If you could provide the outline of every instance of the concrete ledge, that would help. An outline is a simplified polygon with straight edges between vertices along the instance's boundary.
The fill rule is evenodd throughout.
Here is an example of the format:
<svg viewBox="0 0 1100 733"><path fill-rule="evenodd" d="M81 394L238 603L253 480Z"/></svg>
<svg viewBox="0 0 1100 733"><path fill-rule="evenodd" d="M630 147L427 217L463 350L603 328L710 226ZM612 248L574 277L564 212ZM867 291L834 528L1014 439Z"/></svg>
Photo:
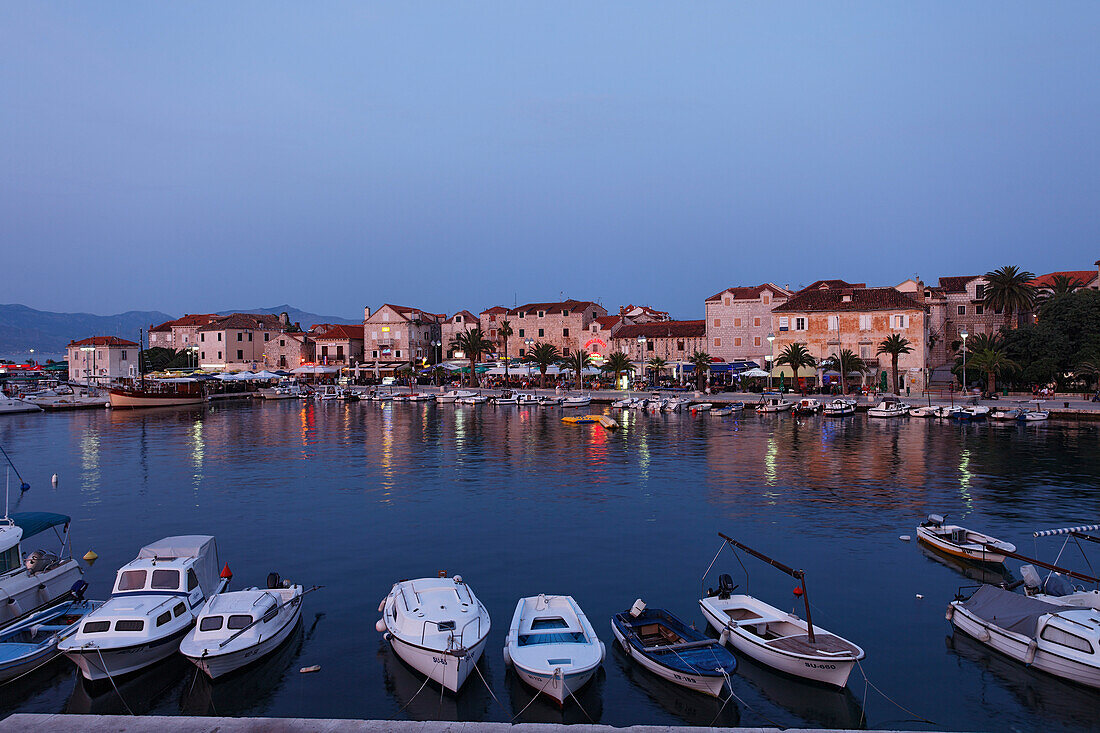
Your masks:
<svg viewBox="0 0 1100 733"><path fill-rule="evenodd" d="M70 733L89 731L108 733L260 733L424 733L668 733L685 731L687 727L669 726L634 726L619 728L604 725L512 724L495 722L430 722L274 718L230 718L174 716L113 716L46 714L15 714L0 722L0 731L16 733ZM692 732L779 733L778 728L691 728ZM790 729L786 733L817 733L820 729Z"/></svg>

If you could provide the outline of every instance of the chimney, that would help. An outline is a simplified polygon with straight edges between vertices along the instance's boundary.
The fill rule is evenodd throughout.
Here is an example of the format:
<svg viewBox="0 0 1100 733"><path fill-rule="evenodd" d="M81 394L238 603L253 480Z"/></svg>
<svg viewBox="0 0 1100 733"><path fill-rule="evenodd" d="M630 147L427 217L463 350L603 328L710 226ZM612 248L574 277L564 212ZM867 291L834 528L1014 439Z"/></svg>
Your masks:
<svg viewBox="0 0 1100 733"><path fill-rule="evenodd" d="M368 320L371 314L371 309L365 305L364 310L364 321Z"/></svg>

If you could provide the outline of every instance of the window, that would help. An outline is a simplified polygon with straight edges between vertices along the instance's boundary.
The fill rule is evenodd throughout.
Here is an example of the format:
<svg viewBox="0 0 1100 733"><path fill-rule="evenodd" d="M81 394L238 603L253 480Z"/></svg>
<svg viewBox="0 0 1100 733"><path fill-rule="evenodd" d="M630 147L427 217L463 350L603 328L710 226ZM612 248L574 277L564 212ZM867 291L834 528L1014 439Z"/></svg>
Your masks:
<svg viewBox="0 0 1100 733"><path fill-rule="evenodd" d="M159 627L164 625L168 623L171 619L171 611L167 611L157 617L156 622L156 626Z"/></svg>
<svg viewBox="0 0 1100 733"><path fill-rule="evenodd" d="M192 591L198 586L198 582L196 574L193 569L188 569L187 578L187 591Z"/></svg>
<svg viewBox="0 0 1100 733"><path fill-rule="evenodd" d="M270 335L270 334L265 332L264 335L264 341L267 342L269 341Z"/></svg>
<svg viewBox="0 0 1100 733"><path fill-rule="evenodd" d="M286 344L285 339L280 339L279 342L279 346L281 347L285 347Z"/></svg>
<svg viewBox="0 0 1100 733"><path fill-rule="evenodd" d="M770 302L770 294L768 293L763 293L762 298L762 303L765 304L769 304Z"/></svg>
<svg viewBox="0 0 1100 733"><path fill-rule="evenodd" d="M243 341L243 334L242 332L238 332L237 335L237 341L239 342Z"/></svg>
<svg viewBox="0 0 1100 733"><path fill-rule="evenodd" d="M977 284L975 294L975 299L980 300L984 300L984 291L986 286L983 284Z"/></svg>
<svg viewBox="0 0 1100 733"><path fill-rule="evenodd" d="M894 315L892 318L892 323L894 328L899 329L904 329L908 327L909 315Z"/></svg>
<svg viewBox="0 0 1100 733"><path fill-rule="evenodd" d="M200 358L204 360L206 359L205 352L206 351L202 351L201 353L200 351Z"/></svg>
<svg viewBox="0 0 1100 733"><path fill-rule="evenodd" d="M795 330L799 331L803 331L807 329L807 319L803 317L795 317Z"/></svg>
<svg viewBox="0 0 1100 733"><path fill-rule="evenodd" d="M120 619L115 622L114 630L118 631L139 632L144 630L144 620L140 620Z"/></svg>
<svg viewBox="0 0 1100 733"><path fill-rule="evenodd" d="M518 332L518 336L521 338L525 336L525 329L521 328Z"/></svg>
<svg viewBox="0 0 1100 733"><path fill-rule="evenodd" d="M243 350L237 350L236 355L237 353L237 359L239 360L243 360Z"/></svg>
<svg viewBox="0 0 1100 733"><path fill-rule="evenodd" d="M216 631L222 629L224 616L218 615L216 616L209 616L205 617L201 620L199 625L200 631Z"/></svg>
<svg viewBox="0 0 1100 733"><path fill-rule="evenodd" d="M152 574L152 579L149 588L163 590L177 590L180 586L180 570L175 570L155 569Z"/></svg>
<svg viewBox="0 0 1100 733"><path fill-rule="evenodd" d="M736 347L738 347L742 345L742 339L738 337L734 337L734 344L732 344Z"/></svg>
<svg viewBox="0 0 1100 733"><path fill-rule="evenodd" d="M117 591L126 591L144 589L147 577L147 570L132 570L123 572L118 582Z"/></svg>
<svg viewBox="0 0 1100 733"><path fill-rule="evenodd" d="M760 318L756 317L753 324L755 327L759 327L761 325Z"/></svg>
<svg viewBox="0 0 1100 733"><path fill-rule="evenodd" d="M521 357L525 355L526 351L526 349L524 348L520 348L520 350L519 354Z"/></svg>
<svg viewBox="0 0 1100 733"><path fill-rule="evenodd" d="M975 308L975 314L978 315L983 315L984 313L984 306L982 305L976 305Z"/></svg>
<svg viewBox="0 0 1100 733"><path fill-rule="evenodd" d="M1093 652L1092 646L1088 640L1058 628L1048 625L1042 631L1040 637L1045 640L1073 649L1089 654Z"/></svg>
<svg viewBox="0 0 1100 733"><path fill-rule="evenodd" d="M395 353L395 357L397 358L401 358L401 350L396 350Z"/></svg>
<svg viewBox="0 0 1100 733"><path fill-rule="evenodd" d="M754 337L754 346L758 347L761 346L761 338L759 337Z"/></svg>
<svg viewBox="0 0 1100 733"><path fill-rule="evenodd" d="M594 319L598 317L596 311L593 311L591 314L591 318Z"/></svg>
<svg viewBox="0 0 1100 733"><path fill-rule="evenodd" d="M127 351L122 349L121 354L121 359L126 361L127 357Z"/></svg>
<svg viewBox="0 0 1100 733"><path fill-rule="evenodd" d="M205 340L205 333L201 333L200 336L200 342L204 342Z"/></svg>
<svg viewBox="0 0 1100 733"><path fill-rule="evenodd" d="M378 359L379 354L378 350L372 350L372 358Z"/></svg>
<svg viewBox="0 0 1100 733"><path fill-rule="evenodd" d="M176 617L182 616L181 615L186 612L186 607L184 603L180 601L173 609L173 615Z"/></svg>
<svg viewBox="0 0 1100 733"><path fill-rule="evenodd" d="M227 624L227 629L242 629L252 624L253 620L252 616L247 614L234 614L229 616Z"/></svg>
<svg viewBox="0 0 1100 733"><path fill-rule="evenodd" d="M839 331L839 315L832 315L828 317L828 330L833 331Z"/></svg>
<svg viewBox="0 0 1100 733"><path fill-rule="evenodd" d="M85 623L82 629L83 633L101 633L109 630L110 626L110 621L92 621Z"/></svg>
<svg viewBox="0 0 1100 733"><path fill-rule="evenodd" d="M0 554L0 573L4 573L20 565L21 563L17 544L8 550Z"/></svg>
<svg viewBox="0 0 1100 733"><path fill-rule="evenodd" d="M865 331L872 330L872 316L868 314L869 315L859 315L859 329Z"/></svg>
<svg viewBox="0 0 1100 733"><path fill-rule="evenodd" d="M519 311L518 313L518 317L520 318L524 318L526 314L525 313L524 311Z"/></svg>
<svg viewBox="0 0 1100 733"><path fill-rule="evenodd" d="M569 357L569 347L563 347L562 351L562 355L565 357Z"/></svg>
<svg viewBox="0 0 1100 733"><path fill-rule="evenodd" d="M730 299L728 296L724 298L724 302L723 300L725 306L729 306L730 304Z"/></svg>
<svg viewBox="0 0 1100 733"><path fill-rule="evenodd" d="M217 334L217 341L222 341L222 334L223 333L219 332Z"/></svg>
<svg viewBox="0 0 1100 733"><path fill-rule="evenodd" d="M714 346L716 347L720 347L721 345L721 338L717 337L714 340Z"/></svg>
<svg viewBox="0 0 1100 733"><path fill-rule="evenodd" d="M652 340L647 340L646 343L646 350L649 351L654 351L654 341Z"/></svg>
<svg viewBox="0 0 1100 733"><path fill-rule="evenodd" d="M714 327L720 327L721 325L721 319L714 319L713 323Z"/></svg>
<svg viewBox="0 0 1100 733"><path fill-rule="evenodd" d="M563 328L563 337L568 337L569 335L569 329L567 328Z"/></svg>
<svg viewBox="0 0 1100 733"><path fill-rule="evenodd" d="M538 328L538 337L542 338L543 336L544 338L544 329L540 328L539 330Z"/></svg>
<svg viewBox="0 0 1100 733"><path fill-rule="evenodd" d="M562 311L562 316L564 317L568 317L569 315L569 309L568 311L567 309Z"/></svg>
<svg viewBox="0 0 1100 733"><path fill-rule="evenodd" d="M457 315L455 316L454 317L454 322L457 323L462 323L463 319L461 315Z"/></svg>
<svg viewBox="0 0 1100 733"><path fill-rule="evenodd" d="M544 317L546 312L541 310L537 312L537 316L540 318Z"/></svg>
<svg viewBox="0 0 1100 733"><path fill-rule="evenodd" d="M779 331L789 331L789 317L779 317Z"/></svg>
<svg viewBox="0 0 1100 733"><path fill-rule="evenodd" d="M740 318L735 318L734 321L734 327L741 327L742 325L742 319Z"/></svg>
<svg viewBox="0 0 1100 733"><path fill-rule="evenodd" d="M959 305L957 308L957 314L960 315L965 315L966 313L966 306L964 305Z"/></svg>
<svg viewBox="0 0 1100 733"><path fill-rule="evenodd" d="M868 360L872 358L871 351L871 347L868 345L860 345L860 359Z"/></svg>

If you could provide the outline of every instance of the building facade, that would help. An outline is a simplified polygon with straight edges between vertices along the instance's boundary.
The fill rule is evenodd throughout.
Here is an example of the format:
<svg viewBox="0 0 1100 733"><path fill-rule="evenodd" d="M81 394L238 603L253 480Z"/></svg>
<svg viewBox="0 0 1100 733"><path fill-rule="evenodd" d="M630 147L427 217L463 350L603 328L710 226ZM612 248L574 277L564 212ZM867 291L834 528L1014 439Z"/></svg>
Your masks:
<svg viewBox="0 0 1100 733"><path fill-rule="evenodd" d="M116 379L138 377L139 371L140 347L138 343L113 336L98 336L70 342L67 347L68 375L70 381L83 384L106 383Z"/></svg>
<svg viewBox="0 0 1100 733"><path fill-rule="evenodd" d="M559 302L528 303L508 311L506 315L513 331L509 340L509 355L523 356L537 343L549 343L555 345L564 356L568 356L583 347L581 339L587 341L591 323L598 318L607 316L606 309L592 301L567 300Z"/></svg>
<svg viewBox="0 0 1100 733"><path fill-rule="evenodd" d="M455 350L451 346L452 339L463 332L481 327L480 319L467 310L462 310L445 319L441 325L441 335L443 359L456 359ZM439 351L435 352L431 361L439 361ZM485 337L492 341L496 338L489 338L489 332L482 328Z"/></svg>
<svg viewBox="0 0 1100 733"><path fill-rule="evenodd" d="M159 325L151 326L148 333L148 344L149 348L159 347L180 350L195 346L198 341L198 329L219 318L217 314L188 314L180 318L168 321Z"/></svg>
<svg viewBox="0 0 1100 733"><path fill-rule="evenodd" d="M269 340L264 347L264 364L267 369L289 371L304 364L316 362L316 348L315 343L308 333L300 332L282 332Z"/></svg>
<svg viewBox="0 0 1100 733"><path fill-rule="evenodd" d="M364 330L362 326L337 324L317 324L311 330L310 336L315 344L315 358L318 365L353 366L364 362Z"/></svg>
<svg viewBox="0 0 1100 733"><path fill-rule="evenodd" d="M220 317L204 326L199 327L197 332L198 338L199 366L203 369L226 371L254 371L263 367L265 350L271 339L277 337L288 325L283 318L274 315L234 313L228 316Z"/></svg>
<svg viewBox="0 0 1100 733"><path fill-rule="evenodd" d="M961 347L961 333L965 332L969 335L986 334L993 335L1002 328L1011 324L1012 319L999 310L990 309L983 302L988 282L982 276L940 276L938 286L924 286L919 292L928 308L928 321L929 365L933 368L952 362Z"/></svg>
<svg viewBox="0 0 1100 733"><path fill-rule="evenodd" d="M645 364L654 358L660 358L667 362L689 361L695 351L706 351L707 340L706 322L702 320L674 321L670 320L635 324L626 324L619 326L611 340L610 347L611 351L622 351L633 361Z"/></svg>
<svg viewBox="0 0 1100 733"><path fill-rule="evenodd" d="M377 364L380 369L396 368L411 361L427 358L433 349L432 342L442 340L442 322L446 319L443 315L430 313L420 309L389 304L385 304L367 316L364 323L364 362Z"/></svg>
<svg viewBox="0 0 1100 733"><path fill-rule="evenodd" d="M656 321L668 321L672 320L668 312L659 311L648 306L637 306L630 304L631 305L621 306L618 315L628 322L633 323L646 323Z"/></svg>
<svg viewBox="0 0 1100 733"><path fill-rule="evenodd" d="M792 292L772 283L764 283L756 286L730 287L705 300L706 326L706 351L725 362L744 361L754 361L762 367L766 366L766 357L770 352L767 337L772 330L771 313L772 309L787 302Z"/></svg>

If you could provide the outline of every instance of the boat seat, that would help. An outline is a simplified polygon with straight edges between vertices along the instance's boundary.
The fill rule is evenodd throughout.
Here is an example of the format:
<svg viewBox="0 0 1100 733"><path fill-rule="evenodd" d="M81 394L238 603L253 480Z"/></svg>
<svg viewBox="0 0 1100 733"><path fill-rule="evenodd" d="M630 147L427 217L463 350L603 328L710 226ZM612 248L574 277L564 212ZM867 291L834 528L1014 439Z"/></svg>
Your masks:
<svg viewBox="0 0 1100 733"><path fill-rule="evenodd" d="M747 609L736 608L726 610L727 616L728 614L732 620L741 621L763 618L761 616Z"/></svg>

